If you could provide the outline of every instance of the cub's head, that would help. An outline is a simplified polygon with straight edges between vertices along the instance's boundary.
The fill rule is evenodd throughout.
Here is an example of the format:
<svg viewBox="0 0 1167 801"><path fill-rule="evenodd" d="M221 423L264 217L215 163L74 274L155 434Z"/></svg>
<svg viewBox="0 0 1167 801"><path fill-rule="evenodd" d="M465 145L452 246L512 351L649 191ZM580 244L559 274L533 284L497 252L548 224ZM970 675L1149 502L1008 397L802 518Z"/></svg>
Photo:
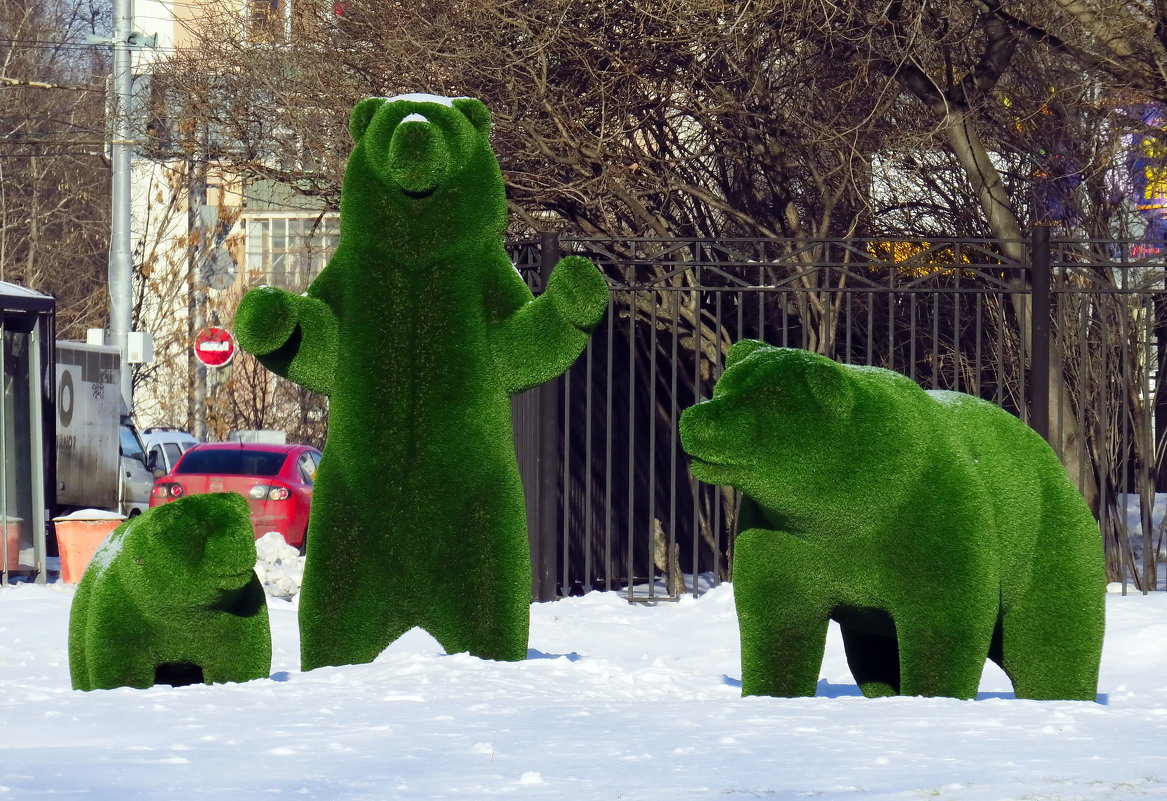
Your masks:
<svg viewBox="0 0 1167 801"><path fill-rule="evenodd" d="M351 228L358 235L388 237L390 245L399 245L402 250L433 248L444 242L501 235L506 223L505 189L499 165L489 145L491 117L483 102L472 98L446 98L433 95L410 94L389 98L367 98L356 105L348 125L355 144L346 172L342 203L342 223L359 221L360 228Z"/></svg>
<svg viewBox="0 0 1167 801"><path fill-rule="evenodd" d="M854 402L854 389L846 369L827 358L802 350L773 347L754 340L741 340L730 349L725 370L715 386L712 398L684 410L679 423L682 447L691 457L691 473L702 482L734 486L765 504L779 507L783 498L799 488L809 489L829 475L838 475L839 443L844 440Z"/></svg>
<svg viewBox="0 0 1167 801"><path fill-rule="evenodd" d="M121 584L147 605L180 606L213 603L222 593L240 589L255 578L256 549L247 500L237 493L215 493L187 496L149 510L121 525L94 556L89 568L100 572L116 571Z"/></svg>

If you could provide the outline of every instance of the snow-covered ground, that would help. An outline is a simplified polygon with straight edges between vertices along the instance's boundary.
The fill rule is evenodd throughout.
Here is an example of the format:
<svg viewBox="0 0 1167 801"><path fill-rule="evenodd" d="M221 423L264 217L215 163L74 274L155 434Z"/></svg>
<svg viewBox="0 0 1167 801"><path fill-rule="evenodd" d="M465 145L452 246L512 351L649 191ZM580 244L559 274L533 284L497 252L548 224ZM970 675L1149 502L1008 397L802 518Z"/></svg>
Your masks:
<svg viewBox="0 0 1167 801"><path fill-rule="evenodd" d="M66 630L73 587L57 583L0 588L0 799L55 797L113 799L239 799L278 796L326 799L638 799L668 801L690 798L1056 800L1167 798L1167 594L1110 596L1100 703L1018 701L997 668L987 669L978 701L904 698L862 699L845 666L836 632L832 632L816 699L740 698L737 631L730 585L673 604L630 605L616 593L601 593L533 606L529 657L522 663L496 663L441 652L429 635L412 631L372 664L299 672L295 599L270 599L275 654L271 678L240 685L78 692L69 689Z"/></svg>

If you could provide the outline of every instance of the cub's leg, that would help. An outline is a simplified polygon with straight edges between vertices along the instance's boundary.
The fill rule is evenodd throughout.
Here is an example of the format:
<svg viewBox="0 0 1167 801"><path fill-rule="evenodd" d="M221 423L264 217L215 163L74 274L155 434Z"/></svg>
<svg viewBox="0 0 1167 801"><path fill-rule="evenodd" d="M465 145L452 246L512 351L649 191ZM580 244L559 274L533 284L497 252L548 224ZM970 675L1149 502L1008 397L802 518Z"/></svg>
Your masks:
<svg viewBox="0 0 1167 801"><path fill-rule="evenodd" d="M831 605L820 598L821 589L812 585L806 577L820 575L816 569L809 568L806 550L814 547L783 533L762 529L751 529L742 532L736 540L733 567L733 582L741 639L742 695L814 696L824 652Z"/></svg>

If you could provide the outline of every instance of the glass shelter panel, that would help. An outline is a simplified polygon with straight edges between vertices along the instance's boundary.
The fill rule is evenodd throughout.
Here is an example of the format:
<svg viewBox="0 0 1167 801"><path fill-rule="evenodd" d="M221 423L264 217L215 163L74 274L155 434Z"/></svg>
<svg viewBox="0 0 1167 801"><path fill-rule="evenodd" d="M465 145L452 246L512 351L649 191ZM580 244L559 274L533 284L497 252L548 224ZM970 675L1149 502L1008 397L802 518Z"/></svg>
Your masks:
<svg viewBox="0 0 1167 801"><path fill-rule="evenodd" d="M3 376L2 402L0 408L3 460L0 470L0 518L3 522L4 542L3 558L0 562L0 573L5 581L12 572L43 574L44 554L43 475L39 397L41 340L33 317L0 320L3 346L0 372Z"/></svg>

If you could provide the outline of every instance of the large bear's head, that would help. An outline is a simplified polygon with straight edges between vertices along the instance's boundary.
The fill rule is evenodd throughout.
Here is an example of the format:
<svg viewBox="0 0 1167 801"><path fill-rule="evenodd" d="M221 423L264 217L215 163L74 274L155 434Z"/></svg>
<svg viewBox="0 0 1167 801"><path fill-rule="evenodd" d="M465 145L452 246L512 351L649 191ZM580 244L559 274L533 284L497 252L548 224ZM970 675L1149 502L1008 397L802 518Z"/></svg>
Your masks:
<svg viewBox="0 0 1167 801"><path fill-rule="evenodd" d="M754 340L740 340L729 350L725 370L715 386L712 398L684 410L679 423L682 447L691 457L691 473L706 483L734 486L769 508L781 509L802 498L825 490L824 484L839 482L848 469L845 449L857 392L847 368L827 358L802 350L773 347Z"/></svg>
<svg viewBox="0 0 1167 801"><path fill-rule="evenodd" d="M247 500L237 493L214 493L187 496L153 508L123 523L96 552L87 570L100 573L117 572L118 584L135 597L144 610L213 604L226 594L240 590L255 580L256 549Z"/></svg>
<svg viewBox="0 0 1167 801"><path fill-rule="evenodd" d="M390 252L406 263L426 262L462 248L465 244L500 238L506 223L505 190L500 168L489 144L491 117L483 102L472 98L445 98L433 95L411 94L388 98L367 98L356 105L348 126L355 143L346 171L341 204L342 235L351 241L367 239L370 246Z"/></svg>

